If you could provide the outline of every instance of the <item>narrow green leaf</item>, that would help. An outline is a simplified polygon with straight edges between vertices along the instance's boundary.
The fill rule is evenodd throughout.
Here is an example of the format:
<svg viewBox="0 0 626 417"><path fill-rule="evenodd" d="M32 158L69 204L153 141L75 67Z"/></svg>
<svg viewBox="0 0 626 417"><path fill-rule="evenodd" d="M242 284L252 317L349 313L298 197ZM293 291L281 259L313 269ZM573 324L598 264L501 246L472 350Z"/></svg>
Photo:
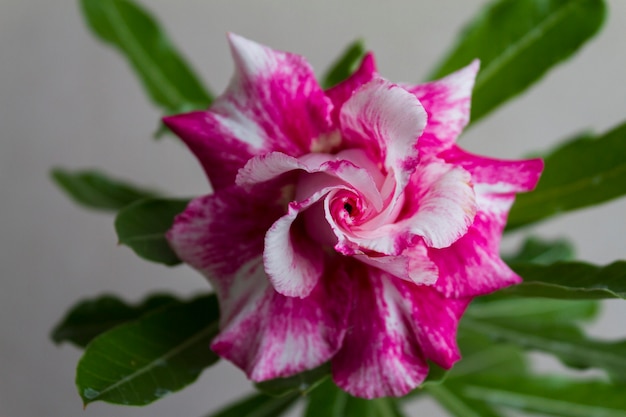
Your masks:
<svg viewBox="0 0 626 417"><path fill-rule="evenodd" d="M574 417L626 417L626 398L624 394L626 386L591 380L577 380L563 377L529 376L523 377L517 376L497 375L499 376L479 377L474 379L452 384L453 389L458 391L468 398L483 401L495 405L548 415Z"/></svg>
<svg viewBox="0 0 626 417"><path fill-rule="evenodd" d="M120 244L128 245L136 254L144 259L172 266L181 262L170 247L165 237L165 233L171 228L175 216L184 210L189 200L157 199L139 200L120 211L115 220L115 227Z"/></svg>
<svg viewBox="0 0 626 417"><path fill-rule="evenodd" d="M456 45L433 73L431 79L439 78L465 66L478 57L481 61L481 70L477 77L473 95L471 121L476 122L505 101L522 92L537 80L556 64L568 58L598 31L602 25L606 12L604 2L600 0L497 0L488 5L462 32Z"/></svg>
<svg viewBox="0 0 626 417"><path fill-rule="evenodd" d="M429 370L427 377L420 386L422 387L426 385L435 384L440 384L445 381L448 375L448 370L444 369L433 363L428 362Z"/></svg>
<svg viewBox="0 0 626 417"><path fill-rule="evenodd" d="M511 264L512 269L524 279L524 283L504 289L499 293L531 297L542 297L566 299L587 299L626 298L626 261L617 261L606 266L598 266L582 262L559 262L551 265Z"/></svg>
<svg viewBox="0 0 626 417"><path fill-rule="evenodd" d="M178 302L174 297L164 294L157 294L149 297L138 305L129 305L114 296L106 295L93 299L85 300L75 305L55 328L51 336L55 343L69 342L83 348L95 337L117 326L139 318L168 304Z"/></svg>
<svg viewBox="0 0 626 417"><path fill-rule="evenodd" d="M262 394L253 394L226 407L214 414L210 415L206 417L278 417L287 411L300 397L296 392L292 394L280 397L275 397Z"/></svg>
<svg viewBox="0 0 626 417"><path fill-rule="evenodd" d="M480 320L468 317L464 317L461 323L463 329L486 335L496 341L502 341L516 344L527 349L536 350L555 355L567 365L578 368L598 368L603 369L620 380L626 380L626 341L614 342L608 342L589 339L574 325L563 323L547 323L539 321L497 320Z"/></svg>
<svg viewBox="0 0 626 417"><path fill-rule="evenodd" d="M296 391L301 393L305 393L309 391L324 380L330 373L330 363L326 363L318 367L287 378L277 378L272 380L261 382L256 384L257 389L267 394L275 396L281 396Z"/></svg>
<svg viewBox="0 0 626 417"><path fill-rule="evenodd" d="M119 326L95 338L88 346L78 365L76 385L85 404L97 401L129 405L145 405L176 391L195 381L203 369L215 363L219 358L209 349L210 342L217 332L219 314L216 296L212 295L201 297L186 303L179 302L170 304L152 314L142 317L136 321Z"/></svg>
<svg viewBox="0 0 626 417"><path fill-rule="evenodd" d="M472 303L466 314L469 317L480 319L505 319L528 320L539 320L547 322L566 322L574 320L588 320L595 317L599 309L598 303L590 300L577 301L573 300L550 300L543 298L518 298L509 297L505 298L499 298L494 301L478 303Z"/></svg>
<svg viewBox="0 0 626 417"><path fill-rule="evenodd" d="M454 416L461 417L497 417L501 416L489 405L480 399L472 399L464 397L456 390L448 386L448 384L441 384L443 385L429 386L425 388L428 393L444 408Z"/></svg>
<svg viewBox="0 0 626 417"><path fill-rule="evenodd" d="M132 185L111 178L103 173L94 170L70 171L60 168L52 169L51 177L56 184L71 198L77 203L91 209L111 211L116 211L140 199L156 197L157 193L153 191L140 189Z"/></svg>
<svg viewBox="0 0 626 417"><path fill-rule="evenodd" d="M565 212L595 205L620 197L626 194L626 136L626 122L611 131L597 138L586 136L569 141L552 152L545 159L545 169L537 187L533 192L518 195L509 215L507 231Z"/></svg>
<svg viewBox="0 0 626 417"><path fill-rule="evenodd" d="M399 407L397 398L380 398L369 400L349 396L346 405L344 416L347 417L403 417L404 414Z"/></svg>
<svg viewBox="0 0 626 417"><path fill-rule="evenodd" d="M360 398L353 397L337 387L331 379L327 378L309 394L309 400L305 413L305 417L316 417L320 416L329 417L403 417L404 415L399 407L398 399L394 398L381 398L369 400Z"/></svg>
<svg viewBox="0 0 626 417"><path fill-rule="evenodd" d="M343 51L341 55L331 66L331 67L322 78L321 86L325 89L332 87L348 78L359 66L366 52L364 44L362 40L357 40L352 43Z"/></svg>
<svg viewBox="0 0 626 417"><path fill-rule="evenodd" d="M527 373L527 362L523 351L517 345L503 344L494 344L491 340L487 338L487 345L480 349L467 349L467 344L468 332L464 332L463 337L458 339L461 347L462 357L460 361L449 371L445 382L458 378L462 378L476 374L498 374L505 373L511 375L521 375Z"/></svg>
<svg viewBox="0 0 626 417"><path fill-rule="evenodd" d="M307 407L305 411L304 417L344 417L349 394L338 388L334 383L331 378L327 378L309 393Z"/></svg>
<svg viewBox="0 0 626 417"><path fill-rule="evenodd" d="M562 239L551 241L547 241L534 237L529 237L523 244L522 248L515 254L502 257L508 263L532 263L546 265L559 261L569 261L574 259L575 252L573 246L569 241Z"/></svg>
<svg viewBox="0 0 626 417"><path fill-rule="evenodd" d="M208 90L204 87L156 21L147 11L131 0L81 0L82 10L89 26L100 39L118 49L127 59L139 77L151 99L169 113L186 111L209 107L212 97Z"/></svg>

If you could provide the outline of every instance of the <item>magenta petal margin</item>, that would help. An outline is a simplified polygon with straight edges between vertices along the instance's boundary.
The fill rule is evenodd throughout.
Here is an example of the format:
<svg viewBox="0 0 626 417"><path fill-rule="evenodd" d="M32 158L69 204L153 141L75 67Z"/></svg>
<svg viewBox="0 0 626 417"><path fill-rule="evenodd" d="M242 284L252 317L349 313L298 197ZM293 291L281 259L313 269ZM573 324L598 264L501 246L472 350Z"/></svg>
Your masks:
<svg viewBox="0 0 626 417"><path fill-rule="evenodd" d="M318 84L311 68L303 57L269 48L232 34L228 36L236 69L229 87L208 110L167 117L163 122L184 141L202 164L215 192L196 199L177 217L166 237L179 257L207 277L219 297L221 313L220 332L211 345L214 351L243 369L251 380L260 381L294 375L330 361L335 384L358 397L402 396L421 384L428 374L428 360L448 370L461 357L456 342L457 324L471 299L521 281L499 257L500 240L515 193L533 190L544 166L540 159L508 161L473 155L454 144L469 119L472 86L480 65L476 62L442 79L415 86L394 84L377 74L372 54L368 54L352 77L325 92Z"/></svg>

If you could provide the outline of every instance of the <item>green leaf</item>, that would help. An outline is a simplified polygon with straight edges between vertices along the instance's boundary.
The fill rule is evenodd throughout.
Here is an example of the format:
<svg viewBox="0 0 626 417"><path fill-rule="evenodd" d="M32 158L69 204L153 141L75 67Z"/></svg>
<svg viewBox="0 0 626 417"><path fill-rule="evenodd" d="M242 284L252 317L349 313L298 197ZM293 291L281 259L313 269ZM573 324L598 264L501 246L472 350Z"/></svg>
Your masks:
<svg viewBox="0 0 626 417"><path fill-rule="evenodd" d="M118 49L127 59L139 77L151 99L170 113L186 111L209 107L212 97L208 90L204 87L156 21L149 13L131 0L81 0L82 10L88 24L96 36Z"/></svg>
<svg viewBox="0 0 626 417"><path fill-rule="evenodd" d="M596 139L587 135L567 142L552 152L545 159L545 169L537 186L533 192L518 195L509 215L507 231L565 212L595 205L620 197L626 194L626 136L626 122Z"/></svg>
<svg viewBox="0 0 626 417"><path fill-rule="evenodd" d="M196 380L202 370L216 362L218 358L208 347L217 330L219 314L215 295L201 297L186 303L179 302L170 304L152 314L142 317L136 321L119 326L95 338L88 346L78 365L76 384L85 405L95 401L129 405L145 405L181 389Z"/></svg>
<svg viewBox="0 0 626 417"><path fill-rule="evenodd" d="M530 376L523 377L517 376L497 375L499 376L479 377L467 381L452 384L453 389L458 391L468 398L483 401L495 405L548 415L574 417L626 417L626 398L624 394L626 386L591 380L576 380L564 377Z"/></svg>
<svg viewBox="0 0 626 417"><path fill-rule="evenodd" d="M466 27L459 37L456 45L433 73L431 79L439 78L465 66L478 57L481 61L481 70L477 77L473 95L471 121L475 122L509 99L525 90L556 64L568 58L598 31L602 25L606 12L604 2L600 0L499 0L491 3Z"/></svg>
<svg viewBox="0 0 626 417"><path fill-rule="evenodd" d="M588 320L593 318L598 314L599 307L597 302L588 300L581 301L567 300L548 300L544 298L516 298L509 297L505 298L500 298L490 302L472 303L466 313L467 316L478 319L504 319L527 320L539 320L549 322L566 322L574 320Z"/></svg>
<svg viewBox="0 0 626 417"><path fill-rule="evenodd" d="M304 417L344 417L349 395L337 387L334 383L331 378L327 378L309 393L307 407L305 411Z"/></svg>
<svg viewBox="0 0 626 417"><path fill-rule="evenodd" d="M292 394L280 397L275 397L262 394L253 394L226 407L214 414L210 415L206 417L278 417L288 410L300 397L296 392Z"/></svg>
<svg viewBox="0 0 626 417"><path fill-rule="evenodd" d="M405 416L400 410L397 398L381 398L369 400L353 397L337 387L329 377L309 394L309 401L304 416L309 417L401 417Z"/></svg>
<svg viewBox="0 0 626 417"><path fill-rule="evenodd" d="M397 398L380 398L369 400L349 396L347 400L344 415L346 417L403 417L404 414L399 407Z"/></svg>
<svg viewBox="0 0 626 417"><path fill-rule="evenodd" d="M554 355L563 361L566 365L578 368L601 368L620 380L626 380L626 341L614 342L608 342L589 339L574 325L563 323L549 323L537 321L497 320L479 320L465 316L461 322L462 328L466 331L476 332L487 336L496 341L502 341L516 344L527 349L537 350Z"/></svg>
<svg viewBox="0 0 626 417"><path fill-rule="evenodd" d="M261 382L256 384L257 389L267 394L275 396L281 396L296 391L296 392L305 393L309 391L324 380L330 373L330 363L328 362L318 367L295 375L291 377L283 378L277 378L272 380Z"/></svg>
<svg viewBox="0 0 626 417"><path fill-rule="evenodd" d="M432 384L440 384L445 381L448 375L448 370L440 367L432 362L428 362L429 369L428 374L426 378L421 385L421 387Z"/></svg>
<svg viewBox="0 0 626 417"><path fill-rule="evenodd" d="M469 337L465 331L463 337L459 337L459 345L461 346L462 358L448 373L446 381L458 378L462 378L476 374L496 374L505 373L511 375L521 375L527 373L527 362L522 350L517 345L503 344L494 344L490 339L486 338L487 342L486 346L480 349L473 347L468 348L466 341Z"/></svg>
<svg viewBox="0 0 626 417"><path fill-rule="evenodd" d="M136 254L144 259L172 266L181 262L170 247L165 237L165 233L171 228L175 216L184 210L188 204L188 200L160 199L149 199L136 202L120 211L115 220L115 227L120 244L128 245Z"/></svg>
<svg viewBox="0 0 626 417"><path fill-rule="evenodd" d="M341 55L331 66L331 67L323 77L321 84L324 89L327 89L336 85L348 78L359 66L366 52L364 44L362 40L357 40L352 43L343 51Z"/></svg>
<svg viewBox="0 0 626 417"><path fill-rule="evenodd" d="M532 297L544 297L566 299L585 299L626 298L626 261L617 261L606 266L598 266L582 262L559 262L551 265L511 264L512 269L524 279L524 283L501 290L499 293Z"/></svg>
<svg viewBox="0 0 626 417"><path fill-rule="evenodd" d="M574 259L574 249L572 245L569 241L562 239L551 241L545 241L535 237L529 237L524 243L519 252L513 255L502 257L508 263L532 263L546 265L559 261L569 261Z"/></svg>
<svg viewBox="0 0 626 417"><path fill-rule="evenodd" d="M497 417L501 416L489 405L480 399L471 399L463 396L456 390L445 384L440 385L430 386L425 388L428 393L444 408L454 416L461 417Z"/></svg>
<svg viewBox="0 0 626 417"><path fill-rule="evenodd" d="M70 342L79 347L84 347L97 336L117 326L139 318L164 306L178 301L174 297L164 294L157 294L149 297L140 304L133 306L127 304L112 295L106 295L83 301L74 306L61 322L54 329L51 336L55 343Z"/></svg>
<svg viewBox="0 0 626 417"><path fill-rule="evenodd" d="M143 190L129 184L111 178L103 173L94 170L72 171L57 168L52 170L51 177L56 184L71 198L77 203L91 209L111 211L116 211L126 206L135 201L142 199L155 197L157 193L150 190Z"/></svg>

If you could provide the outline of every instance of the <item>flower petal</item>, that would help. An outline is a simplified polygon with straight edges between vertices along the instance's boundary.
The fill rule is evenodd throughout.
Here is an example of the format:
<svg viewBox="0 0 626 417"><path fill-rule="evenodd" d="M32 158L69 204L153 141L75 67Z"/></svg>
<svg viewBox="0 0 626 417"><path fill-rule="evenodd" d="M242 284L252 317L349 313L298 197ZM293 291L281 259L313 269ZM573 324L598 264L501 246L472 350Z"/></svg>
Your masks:
<svg viewBox="0 0 626 417"><path fill-rule="evenodd" d="M538 158L526 160L502 160L471 154L455 145L438 156L451 164L461 167L472 174L472 182L484 193L504 193L523 192L532 190L536 185L543 169L543 161Z"/></svg>
<svg viewBox="0 0 626 417"><path fill-rule="evenodd" d="M358 149L342 151L335 155L312 153L297 159L279 152L275 152L251 158L239 172L236 179L237 185L248 188L257 184L274 179L290 171L301 170L309 174L324 173L339 180L360 194L377 210L382 209L383 201L375 181L381 181L380 177L373 178L371 174L380 174L371 166L372 162ZM320 189L328 180L320 180L319 176L302 176L297 187L298 191L296 197L300 199L308 198L312 193ZM316 189L311 182L318 186Z"/></svg>
<svg viewBox="0 0 626 417"><path fill-rule="evenodd" d="M179 136L200 162L215 190L220 190L233 184L238 170L258 151L254 146L243 139L251 136L249 128L229 118L210 111L202 111L170 116L163 118L164 124L178 136Z"/></svg>
<svg viewBox="0 0 626 417"><path fill-rule="evenodd" d="M230 360L243 369L256 381L291 375L317 366L329 360L340 347L346 327L347 311L350 306L347 279L329 270L304 299L281 296L272 288L263 267L262 256L265 232L282 213L283 207L267 205L261 197L244 193L239 187L230 187L215 194L193 200L185 211L177 217L167 236L171 245L180 258L204 274L210 281L220 300L220 334L214 339L213 348L218 354ZM274 201L271 196L263 196L269 201Z"/></svg>
<svg viewBox="0 0 626 417"><path fill-rule="evenodd" d="M268 231L265 238L264 261L265 269L274 288L277 292L285 296L302 298L308 296L324 272L324 253L322 248L307 236L304 220L296 221L300 211L307 208L321 197L321 195L303 205L295 203L289 204L289 213L276 221Z"/></svg>
<svg viewBox="0 0 626 417"><path fill-rule="evenodd" d="M405 201L403 209L397 221L398 225L407 225L411 233L422 237L427 246L438 248L447 247L464 235L472 223L477 209L470 174L463 169L437 160L433 160L429 163L421 163L412 176L410 182L405 191Z"/></svg>
<svg viewBox="0 0 626 417"><path fill-rule="evenodd" d="M244 370L249 378L257 382L280 377L287 377L316 367L328 361L337 351L341 345L347 328L347 316L350 303L350 288L345 285L346 279L329 270L307 298L286 297L275 292L268 284L260 260L241 271L234 281L237 292L254 295L243 302L237 303L229 320L225 322L220 333L214 340L211 347L217 354L231 361Z"/></svg>
<svg viewBox="0 0 626 417"><path fill-rule="evenodd" d="M439 80L406 88L417 97L424 107L428 115L428 123L419 143L420 156L434 155L452 145L469 121L470 113L471 94L479 67L479 60L474 60L471 64Z"/></svg>
<svg viewBox="0 0 626 417"><path fill-rule="evenodd" d="M388 255L358 254L353 257L366 264L380 269L394 276L415 284L422 285L432 285L437 281L438 275L437 265L428 258L428 253L427 249L423 243L417 243L407 248L401 255L394 256Z"/></svg>
<svg viewBox="0 0 626 417"><path fill-rule="evenodd" d="M447 248L429 250L429 256L439 268L439 278L435 286L444 296L457 298L484 295L507 286L521 282L521 279L500 259L499 248L500 242L508 211L513 201L513 195L502 195L500 196L490 196L488 201L483 202L484 198L479 196L478 203L482 208L477 214L473 224L465 235L451 246Z"/></svg>
<svg viewBox="0 0 626 417"><path fill-rule="evenodd" d="M354 301L349 321L350 325L341 349L332 360L333 379L338 386L352 395L365 398L372 398L384 396L402 396L420 384L426 378L428 366L410 323L411 318L403 307L404 303L392 280L402 281L392 277L378 269L357 265L355 269L350 271L354 288Z"/></svg>
<svg viewBox="0 0 626 417"><path fill-rule="evenodd" d="M459 320L472 298L454 299L446 298L433 287L421 285L417 286L410 283L396 280L394 284L410 312L412 326L417 337L420 347L426 358L446 369L451 368L454 363L460 359L460 353L456 341L456 337Z"/></svg>
<svg viewBox="0 0 626 417"><path fill-rule="evenodd" d="M267 230L283 213L284 209L276 203L277 199L271 193L261 196L245 193L241 188L234 186L217 191L213 194L192 200L186 209L175 218L172 228L167 233L167 238L171 246L181 260L202 272L207 277L218 292L229 287L231 278L240 266L260 256L263 251L264 237ZM281 191L276 190L275 195Z"/></svg>
<svg viewBox="0 0 626 417"><path fill-rule="evenodd" d="M429 163L419 164L402 195L402 210L399 214L380 226L375 217L372 221L375 227L368 223L352 228L349 233L345 233L345 239L338 235L340 241L347 240L362 248L388 255L400 255L405 249L414 245L414 236L420 236L428 247L440 248L449 246L465 234L472 223L477 209L475 195L470 180L470 176L467 171L433 158ZM331 221L332 229L338 229Z"/></svg>
<svg viewBox="0 0 626 417"><path fill-rule="evenodd" d="M346 148L357 147L365 150L373 161L381 163L388 172L392 172L395 177L395 194L394 201L404 188L418 161L418 155L416 144L426 125L426 113L419 100L402 88L381 78L377 78L358 89L343 106L340 113L341 132L343 136Z"/></svg>
<svg viewBox="0 0 626 417"><path fill-rule="evenodd" d="M298 55L277 51L230 33L229 38L235 66L235 73L226 92L215 101L209 110L164 118L164 123L185 142L201 162L215 189L219 189L232 184L237 171L252 156L274 151L280 151L293 156L298 156L309 152L315 141L330 134L334 129L331 119L332 104L316 81L313 71L304 58Z"/></svg>
<svg viewBox="0 0 626 417"><path fill-rule="evenodd" d="M311 67L302 56L275 50L230 33L229 38L235 66L235 74L226 92L213 106L212 110L220 114L224 114L246 126L253 126L250 137L239 138L253 144L264 152L281 151L293 156L298 156L309 152L313 140L332 131L330 116L332 105L317 82Z"/></svg>
<svg viewBox="0 0 626 417"><path fill-rule="evenodd" d="M338 124L339 118L339 112L344 103L347 101L358 88L377 77L376 67L374 57L372 53L367 53L363 58L358 69L345 80L330 89L326 90L326 94L331 100L334 106L332 113L335 124Z"/></svg>

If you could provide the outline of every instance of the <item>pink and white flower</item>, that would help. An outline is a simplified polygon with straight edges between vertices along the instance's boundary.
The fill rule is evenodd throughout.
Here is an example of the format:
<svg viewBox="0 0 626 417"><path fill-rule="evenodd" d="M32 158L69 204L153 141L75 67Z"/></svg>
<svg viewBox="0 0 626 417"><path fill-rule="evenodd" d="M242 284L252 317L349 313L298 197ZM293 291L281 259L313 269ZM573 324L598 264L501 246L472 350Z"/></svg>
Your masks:
<svg viewBox="0 0 626 417"><path fill-rule="evenodd" d="M207 110L169 117L163 121L185 142L202 164L214 188L213 194L195 199L177 218L167 238L180 258L207 276L219 297L221 312L221 330L211 349L243 369L254 382L290 376L330 361L334 382L349 393L366 398L403 395L419 385L428 374L427 360L449 369L460 357L455 338L458 321L472 298L521 281L499 257L499 243L509 209L516 193L533 189L543 168L541 160L504 161L473 155L454 144L469 118L471 92L479 64L475 62L443 79L416 86L397 85L384 79L376 72L372 55L367 55L352 77L328 90L321 89L304 57L271 49L234 35L229 36L236 71L226 92Z"/></svg>

